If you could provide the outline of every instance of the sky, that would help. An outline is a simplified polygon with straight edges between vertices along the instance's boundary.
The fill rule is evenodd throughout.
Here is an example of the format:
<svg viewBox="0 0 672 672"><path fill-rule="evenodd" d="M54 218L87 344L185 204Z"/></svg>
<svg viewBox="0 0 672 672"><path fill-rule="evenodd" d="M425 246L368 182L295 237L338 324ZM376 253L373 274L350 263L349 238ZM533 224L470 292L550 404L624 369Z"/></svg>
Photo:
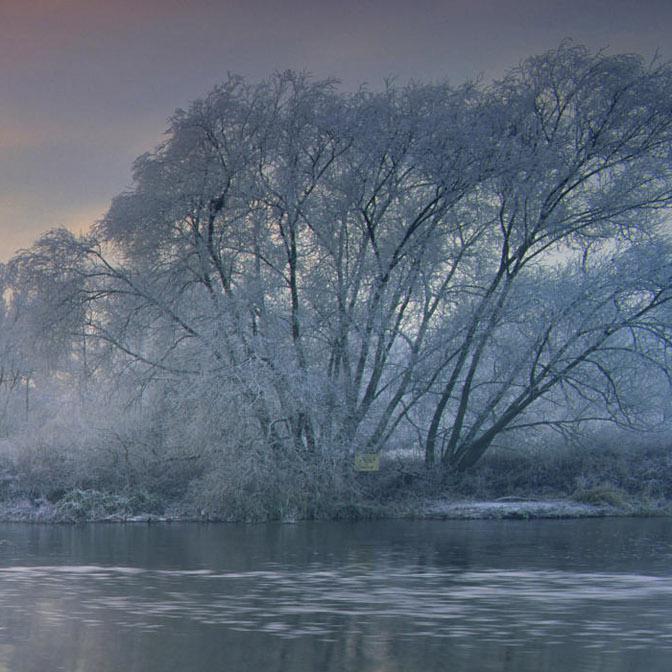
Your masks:
<svg viewBox="0 0 672 672"><path fill-rule="evenodd" d="M81 233L105 213L113 197L131 185L131 164L137 156L159 144L172 112L206 93L230 72L258 80L285 68L309 71L317 77L337 77L347 89L366 83L374 89L387 78L426 80L448 79L456 84L473 77L497 78L526 57L556 47L565 38L612 53L635 52L672 59L672 0L300 0L0 0L0 261L7 261L18 249L28 247L43 231L62 226Z"/></svg>

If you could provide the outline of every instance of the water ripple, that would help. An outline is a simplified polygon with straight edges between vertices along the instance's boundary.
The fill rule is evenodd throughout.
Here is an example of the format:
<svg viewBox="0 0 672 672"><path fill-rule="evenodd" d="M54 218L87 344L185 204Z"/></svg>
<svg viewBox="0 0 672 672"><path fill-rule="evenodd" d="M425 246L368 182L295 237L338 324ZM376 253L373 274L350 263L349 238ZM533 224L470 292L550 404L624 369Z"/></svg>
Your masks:
<svg viewBox="0 0 672 672"><path fill-rule="evenodd" d="M611 573L576 573L560 571L405 571L387 566L366 571L350 565L339 572L319 566L293 571L274 566L251 572L229 572L205 570L147 570L133 567L79 566L20 566L0 568L0 608L3 614L29 613L47 624L72 619L92 628L104 622L151 631L181 620L239 631L258 631L285 638L330 636L356 624L371 639L378 636L446 638L465 643L477 635L482 641L505 641L513 647L534 637L565 644L570 640L583 647L635 649L644 645L672 649L672 577Z"/></svg>

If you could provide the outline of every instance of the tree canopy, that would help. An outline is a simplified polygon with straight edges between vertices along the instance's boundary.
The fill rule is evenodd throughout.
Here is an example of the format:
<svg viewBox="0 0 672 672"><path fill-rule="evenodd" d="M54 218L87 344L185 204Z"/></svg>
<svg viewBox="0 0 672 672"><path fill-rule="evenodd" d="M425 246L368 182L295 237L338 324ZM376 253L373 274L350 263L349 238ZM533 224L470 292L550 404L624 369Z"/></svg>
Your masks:
<svg viewBox="0 0 672 672"><path fill-rule="evenodd" d="M605 55L567 44L528 60L495 83L386 85L383 90L340 91L336 82L287 71L255 84L234 76L172 117L165 142L135 162L132 187L115 198L107 214L86 237L53 231L7 265L4 318L49 325L49 365L95 384L123 376L134 391L168 390L179 415L218 428L222 452L233 442L273 454L290 453L308 464L319 457L422 446L426 463L468 469L493 445L513 432L548 426L563 431L597 421L644 429L667 421L672 284L669 220L672 197L672 69L633 55Z"/></svg>

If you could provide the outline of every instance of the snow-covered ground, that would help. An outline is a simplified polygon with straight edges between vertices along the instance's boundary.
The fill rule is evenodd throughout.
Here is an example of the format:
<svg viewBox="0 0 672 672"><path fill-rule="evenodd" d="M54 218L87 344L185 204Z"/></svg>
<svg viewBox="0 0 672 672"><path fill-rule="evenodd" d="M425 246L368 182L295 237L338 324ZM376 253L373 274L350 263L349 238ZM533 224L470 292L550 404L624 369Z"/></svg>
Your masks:
<svg viewBox="0 0 672 672"><path fill-rule="evenodd" d="M534 518L571 518L592 517L634 514L638 512L627 507L617 507L605 505L591 505L564 499L534 500L527 500L515 498L503 498L495 501L467 501L428 500L421 505L418 512L419 516L425 518L450 519L472 519L505 518L521 519Z"/></svg>

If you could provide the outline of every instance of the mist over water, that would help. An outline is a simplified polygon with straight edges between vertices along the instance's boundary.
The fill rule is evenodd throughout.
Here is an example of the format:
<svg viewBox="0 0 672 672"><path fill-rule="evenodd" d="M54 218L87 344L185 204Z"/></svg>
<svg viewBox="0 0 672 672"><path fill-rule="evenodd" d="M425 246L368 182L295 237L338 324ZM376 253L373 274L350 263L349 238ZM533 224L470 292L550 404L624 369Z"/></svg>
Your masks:
<svg viewBox="0 0 672 672"><path fill-rule="evenodd" d="M207 525L49 527L12 525L0 526L0 669L13 670L314 670L592 670L668 670L672 647L672 520L617 520L569 521L493 521L338 523L257 526Z"/></svg>

